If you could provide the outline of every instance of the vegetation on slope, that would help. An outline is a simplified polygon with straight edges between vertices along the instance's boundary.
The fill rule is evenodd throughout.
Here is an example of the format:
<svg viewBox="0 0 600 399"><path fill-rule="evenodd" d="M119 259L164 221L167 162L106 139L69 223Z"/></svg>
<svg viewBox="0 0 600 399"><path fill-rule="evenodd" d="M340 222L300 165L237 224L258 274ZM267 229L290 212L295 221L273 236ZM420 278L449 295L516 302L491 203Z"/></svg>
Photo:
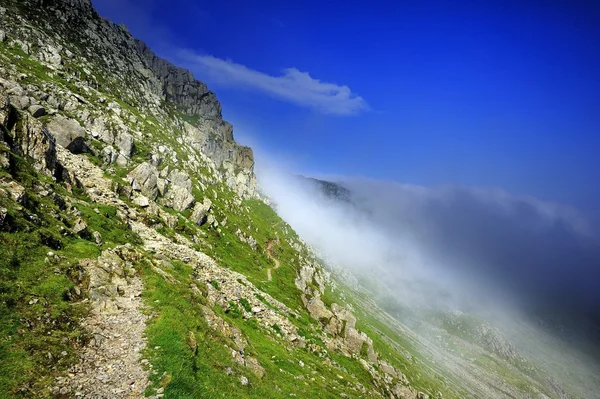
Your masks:
<svg viewBox="0 0 600 399"><path fill-rule="evenodd" d="M11 152L15 162L11 171L3 169L0 173L0 207L8 211L0 229L0 396L47 397L54 378L77 360L77 350L88 341L79 321L90 311L83 300L82 289L86 284L86 275L77 261L81 259L98 257L102 248L138 241L114 214L114 208L99 205L92 208L87 197L68 193L61 184L35 172L27 160ZM79 215L86 220L89 228L102 234L104 243L98 246L91 235L75 235L71 231ZM12 180L26 189L17 203L13 197L18 192L9 184ZM71 202L77 203L73 208L67 205Z"/></svg>

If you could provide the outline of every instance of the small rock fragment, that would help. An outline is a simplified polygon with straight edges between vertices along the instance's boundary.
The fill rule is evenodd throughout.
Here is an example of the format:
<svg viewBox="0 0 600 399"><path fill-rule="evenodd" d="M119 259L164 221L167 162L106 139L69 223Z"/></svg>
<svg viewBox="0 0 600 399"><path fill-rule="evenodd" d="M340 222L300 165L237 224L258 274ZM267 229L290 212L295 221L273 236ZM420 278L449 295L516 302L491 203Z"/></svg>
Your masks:
<svg viewBox="0 0 600 399"><path fill-rule="evenodd" d="M46 111L44 107L39 105L31 105L28 109L29 112L33 117L38 118L43 116L46 115Z"/></svg>

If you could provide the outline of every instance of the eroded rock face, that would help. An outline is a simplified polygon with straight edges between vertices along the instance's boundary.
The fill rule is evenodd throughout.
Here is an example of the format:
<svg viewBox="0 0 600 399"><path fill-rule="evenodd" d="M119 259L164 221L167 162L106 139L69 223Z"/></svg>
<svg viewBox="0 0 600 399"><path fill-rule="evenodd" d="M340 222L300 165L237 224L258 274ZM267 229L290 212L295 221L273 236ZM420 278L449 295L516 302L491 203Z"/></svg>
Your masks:
<svg viewBox="0 0 600 399"><path fill-rule="evenodd" d="M135 45L146 67L158 78L157 87L160 93L163 93L165 100L181 106L186 114L192 116L197 115L201 115L208 119L215 120L221 119L221 106L213 92L209 91L205 84L195 79L192 73L182 68L177 67L167 61L160 58L141 40L135 40Z"/></svg>
<svg viewBox="0 0 600 399"><path fill-rule="evenodd" d="M33 58L42 62L51 70L60 71L69 63L82 67L83 73L72 82L78 88L69 93L52 91L49 95L33 96L21 87L11 93L14 106L21 111L36 105L33 111L39 118L43 109L51 115L58 110L74 114L91 136L115 148L117 155L107 155L104 159L121 167L127 166L136 148L135 143L147 134L148 124L140 123L139 114L133 116L127 106L133 107L151 117L150 126L171 136L173 128L182 133L179 143L187 142L210 159L217 169L227 173L225 181L234 191L247 197L255 195L256 182L253 169L254 163L252 151L236 143L233 136L233 126L222 119L221 106L214 93L188 71L160 58L142 42L133 38L126 28L101 18L93 8L89 0L61 0L41 2L34 0L20 0L19 15L11 14L11 9L6 10L5 21L11 22L2 27L3 37L10 45L17 44ZM57 143L66 148L77 137L85 137L72 121L66 125L57 121L49 130L56 129ZM174 125L172 109L164 107L165 101L175 107L178 120ZM101 92L111 92L120 102L108 100ZM221 169L227 161L233 169ZM79 43L79 46L68 46L68 43Z"/></svg>
<svg viewBox="0 0 600 399"><path fill-rule="evenodd" d="M41 172L52 175L55 173L57 162L55 138L51 135L43 124L34 117L27 113L20 113L11 103L10 97L0 89L0 141L4 142L15 151L20 154L32 158L34 167ZM3 154L2 164L6 166L10 164L10 156ZM9 135L5 135L5 130Z"/></svg>
<svg viewBox="0 0 600 399"><path fill-rule="evenodd" d="M21 150L24 155L32 157L35 161L34 164L39 171L44 171L53 174L55 170L57 162L56 155L55 139L41 123L29 115L23 115L22 128L17 130L15 136L15 143Z"/></svg>

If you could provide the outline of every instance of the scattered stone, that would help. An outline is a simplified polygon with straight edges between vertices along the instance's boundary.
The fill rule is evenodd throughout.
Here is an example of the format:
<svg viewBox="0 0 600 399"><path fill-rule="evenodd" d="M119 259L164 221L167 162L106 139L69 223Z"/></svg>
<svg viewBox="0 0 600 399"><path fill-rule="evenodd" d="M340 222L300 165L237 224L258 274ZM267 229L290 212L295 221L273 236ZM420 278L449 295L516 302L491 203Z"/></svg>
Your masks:
<svg viewBox="0 0 600 399"><path fill-rule="evenodd" d="M88 227L84 220L80 217L78 217L72 229L73 233L77 235L84 236L89 233L88 232Z"/></svg>
<svg viewBox="0 0 600 399"><path fill-rule="evenodd" d="M134 204L141 207L142 208L146 208L150 206L150 201L147 196L141 195L136 195L133 201Z"/></svg>
<svg viewBox="0 0 600 399"><path fill-rule="evenodd" d="M149 382L141 354L145 347L144 334L147 318L142 311L142 281L137 277L131 277L126 281L117 275L123 275L126 262L137 255L125 246L104 251L98 260L83 262L83 266L90 275L90 295L92 307L91 313L82 323L93 338L80 352L80 361L70 369L70 373L57 379L55 384L59 393L79 392L79 397L100 398L143 398L145 389ZM105 295L98 295L98 283L117 284L115 289L117 296L107 302Z"/></svg>
<svg viewBox="0 0 600 399"><path fill-rule="evenodd" d="M38 118L47 114L45 108L39 105L31 105L28 110L31 115L35 118Z"/></svg>
<svg viewBox="0 0 600 399"><path fill-rule="evenodd" d="M3 227L6 219L7 213L8 215L8 211L7 209L2 207L1 209L0 207L0 227Z"/></svg>
<svg viewBox="0 0 600 399"><path fill-rule="evenodd" d="M249 382L248 378L244 376L240 376L240 382L242 386L246 386L250 383Z"/></svg>
<svg viewBox="0 0 600 399"><path fill-rule="evenodd" d="M101 245L103 244L103 240L101 235L98 231L94 231L92 234L93 237L97 245Z"/></svg>

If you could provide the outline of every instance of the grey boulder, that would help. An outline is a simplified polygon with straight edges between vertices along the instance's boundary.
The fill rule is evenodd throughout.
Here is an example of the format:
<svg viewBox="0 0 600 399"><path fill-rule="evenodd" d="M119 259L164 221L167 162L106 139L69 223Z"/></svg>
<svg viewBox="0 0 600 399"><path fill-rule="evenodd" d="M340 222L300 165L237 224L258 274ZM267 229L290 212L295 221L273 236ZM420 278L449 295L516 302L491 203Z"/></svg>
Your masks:
<svg viewBox="0 0 600 399"><path fill-rule="evenodd" d="M57 116L48 123L47 128L50 133L55 137L57 144L61 145L62 147L67 148L78 138L84 138L86 133L85 129L75 120L61 116Z"/></svg>

